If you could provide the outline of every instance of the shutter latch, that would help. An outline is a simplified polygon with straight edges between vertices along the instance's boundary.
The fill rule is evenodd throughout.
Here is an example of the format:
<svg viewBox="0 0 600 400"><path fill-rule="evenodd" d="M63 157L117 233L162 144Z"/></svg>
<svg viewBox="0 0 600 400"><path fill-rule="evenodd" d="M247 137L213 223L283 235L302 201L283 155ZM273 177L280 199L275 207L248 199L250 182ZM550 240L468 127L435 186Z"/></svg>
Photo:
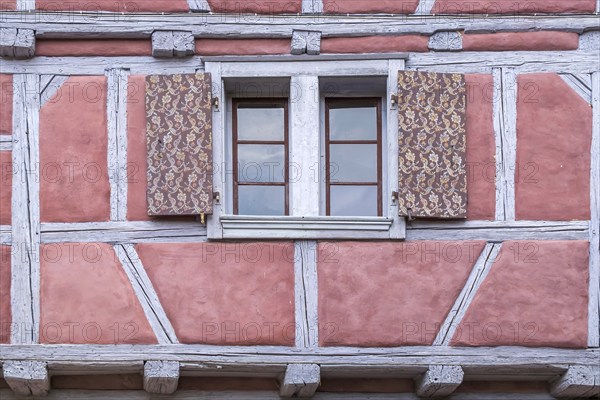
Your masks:
<svg viewBox="0 0 600 400"><path fill-rule="evenodd" d="M219 97L213 97L211 102L213 107L214 107L216 111L219 111L219 106L220 102L219 101Z"/></svg>
<svg viewBox="0 0 600 400"><path fill-rule="evenodd" d="M213 198L215 202L215 203L220 204L220 193L218 192L213 192Z"/></svg>
<svg viewBox="0 0 600 400"><path fill-rule="evenodd" d="M398 95L396 94L391 94L390 99L390 105L392 109L398 105Z"/></svg>
<svg viewBox="0 0 600 400"><path fill-rule="evenodd" d="M398 191L392 191L391 200L392 200L392 204L396 204L397 200L398 202L399 195Z"/></svg>

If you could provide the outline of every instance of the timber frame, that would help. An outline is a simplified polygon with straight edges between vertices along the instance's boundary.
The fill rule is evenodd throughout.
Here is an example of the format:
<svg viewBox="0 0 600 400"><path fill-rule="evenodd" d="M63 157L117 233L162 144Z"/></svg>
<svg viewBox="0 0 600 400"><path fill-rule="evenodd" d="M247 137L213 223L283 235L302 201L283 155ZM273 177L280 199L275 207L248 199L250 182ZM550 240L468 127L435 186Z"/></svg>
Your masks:
<svg viewBox="0 0 600 400"><path fill-rule="evenodd" d="M466 379L527 379L554 382L553 392L556 396L598 392L600 377L587 381L577 381L582 369L597 376L600 347L600 56L589 49L572 51L424 53L352 55L237 57L198 57L159 59L149 57L38 57L28 60L2 60L1 72L14 74L16 86L12 136L0 136L0 150L12 150L13 163L25 172L39 161L39 112L45 89L52 80L67 75L108 75L110 92L116 95L109 98L109 163L118 169L127 164L125 105L127 75L138 73L191 73L207 70L219 77L244 73L245 67L225 69L239 61L256 63L252 72L269 76L268 63L283 62L291 75L300 74L310 62L328 59L340 67L349 68L352 60L365 59L388 74L388 68L448 72L493 74L495 95L505 112L495 108L496 166L500 172L496 185L496 220L469 222L413 222L406 225L406 240L439 240L451 237L457 240L486 240L487 245L432 346L389 348L330 348L318 346L317 272L314 240L295 240L296 251L304 255L295 264L296 327L301 327L294 347L249 347L181 345L131 244L143 242L205 242L212 227L182 222L125 222L127 187L122 179L111 179L111 221L102 223L41 223L39 213L39 187L34 180L13 179L13 224L0 226L0 244L23 246L23 252L35 255L38 244L77 240L81 242L107 242L114 245L158 338L159 345L39 345L39 257L23 261L21 252L13 252L12 303L14 330L10 345L0 345L0 364L9 383L30 391L35 384L43 394L48 375L77 374L144 373L146 362L168 362L169 375L147 376L148 387L155 387L163 379L168 388L151 390L172 390L178 376L257 376L280 377L292 365L319 365L321 377L374 377L411 378L426 386L427 378L447 366L455 373L460 366ZM500 249L502 240L590 240L589 334L588 349L574 350L518 347L468 348L449 347L448 341L488 271L490 257ZM515 221L514 177L516 138L516 99L515 82L517 72L555 72L565 74L584 74L590 77L589 93L594 115L592 143L591 214L590 221L564 222L540 221ZM1 12L0 20L5 28L35 30L35 38L150 38L157 24L166 30L191 32L194 37L291 38L294 30L321 32L321 37L401 34L406 33L434 34L439 31L507 32L549 29L581 33L599 30L597 16L473 16L465 17L409 16L340 17L330 16L268 16L252 18L211 14L167 15L141 15ZM23 387L20 375L10 372L16 366L35 364L35 373L47 368ZM50 398L77 398L77 392L50 392ZM2 388L0 398L20 398ZM485 395L451 397L486 399ZM450 379L442 391L457 384ZM255 398L279 398L270 393ZM184 393L177 398L198 398ZM335 398L319 393L314 398ZM222 398L236 398L236 394L224 394ZM392 397L416 399L414 395ZM393 398L383 394L371 398Z"/></svg>

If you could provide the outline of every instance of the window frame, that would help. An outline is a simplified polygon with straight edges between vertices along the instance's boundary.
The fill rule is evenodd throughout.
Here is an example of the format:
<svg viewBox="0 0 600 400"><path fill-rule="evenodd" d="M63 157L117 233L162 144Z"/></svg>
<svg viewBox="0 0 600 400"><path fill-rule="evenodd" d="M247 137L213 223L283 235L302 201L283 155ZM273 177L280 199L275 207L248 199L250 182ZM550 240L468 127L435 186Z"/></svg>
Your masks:
<svg viewBox="0 0 600 400"><path fill-rule="evenodd" d="M287 98L272 98L262 97L256 98L232 97L232 136L231 145L233 172L233 215L239 215L239 186L284 186L284 208L285 212L283 216L290 216L289 205L289 160L290 156L289 147L289 110ZM244 183L240 184L238 178L239 169L238 148L238 144L263 144L284 145L284 183L278 183L268 182ZM284 134L283 141L238 140L238 116L237 112L241 104L250 106L241 108L270 108L264 106L275 105L283 106L284 114Z"/></svg>
<svg viewBox="0 0 600 400"><path fill-rule="evenodd" d="M331 216L331 186L375 186L374 182L355 182L331 183L331 163L330 144L376 144L377 148L377 217L383 217L383 167L382 140L383 142L382 102L381 98L369 96L369 97L324 97L325 117L325 140L324 144L325 160L325 216ZM332 104L340 105L363 106L367 104L376 106L376 122L377 126L376 136L376 140L331 140L330 135L330 112Z"/></svg>

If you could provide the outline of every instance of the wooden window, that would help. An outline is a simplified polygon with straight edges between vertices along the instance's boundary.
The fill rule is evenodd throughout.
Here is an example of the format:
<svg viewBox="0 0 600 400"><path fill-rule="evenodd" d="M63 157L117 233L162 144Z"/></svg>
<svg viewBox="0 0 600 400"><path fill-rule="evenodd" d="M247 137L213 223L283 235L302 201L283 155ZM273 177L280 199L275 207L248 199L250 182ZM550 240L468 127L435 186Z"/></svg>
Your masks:
<svg viewBox="0 0 600 400"><path fill-rule="evenodd" d="M288 110L287 99L273 99L260 98L256 99L233 99L233 147L232 151L233 161L233 167L234 213L241 215L259 215L272 216L289 214L289 182L288 175L289 166L288 129Z"/></svg>
<svg viewBox="0 0 600 400"><path fill-rule="evenodd" d="M327 98L325 107L326 197L326 210L328 216L382 216L382 135L381 102L380 98Z"/></svg>

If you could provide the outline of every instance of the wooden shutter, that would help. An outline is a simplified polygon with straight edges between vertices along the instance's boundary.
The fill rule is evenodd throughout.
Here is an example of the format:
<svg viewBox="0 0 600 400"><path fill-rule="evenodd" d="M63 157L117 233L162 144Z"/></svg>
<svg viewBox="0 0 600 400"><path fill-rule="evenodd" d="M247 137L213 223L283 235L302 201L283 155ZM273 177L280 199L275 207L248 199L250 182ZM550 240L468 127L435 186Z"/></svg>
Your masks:
<svg viewBox="0 0 600 400"><path fill-rule="evenodd" d="M445 74L411 71L400 71L398 93L399 135L399 215L417 218L466 218L467 190L466 159L466 92L464 76L459 74Z"/></svg>
<svg viewBox="0 0 600 400"><path fill-rule="evenodd" d="M149 216L212 214L212 189L212 98L210 74L185 74L183 75L154 75L146 77L147 152L148 176L147 202Z"/></svg>

